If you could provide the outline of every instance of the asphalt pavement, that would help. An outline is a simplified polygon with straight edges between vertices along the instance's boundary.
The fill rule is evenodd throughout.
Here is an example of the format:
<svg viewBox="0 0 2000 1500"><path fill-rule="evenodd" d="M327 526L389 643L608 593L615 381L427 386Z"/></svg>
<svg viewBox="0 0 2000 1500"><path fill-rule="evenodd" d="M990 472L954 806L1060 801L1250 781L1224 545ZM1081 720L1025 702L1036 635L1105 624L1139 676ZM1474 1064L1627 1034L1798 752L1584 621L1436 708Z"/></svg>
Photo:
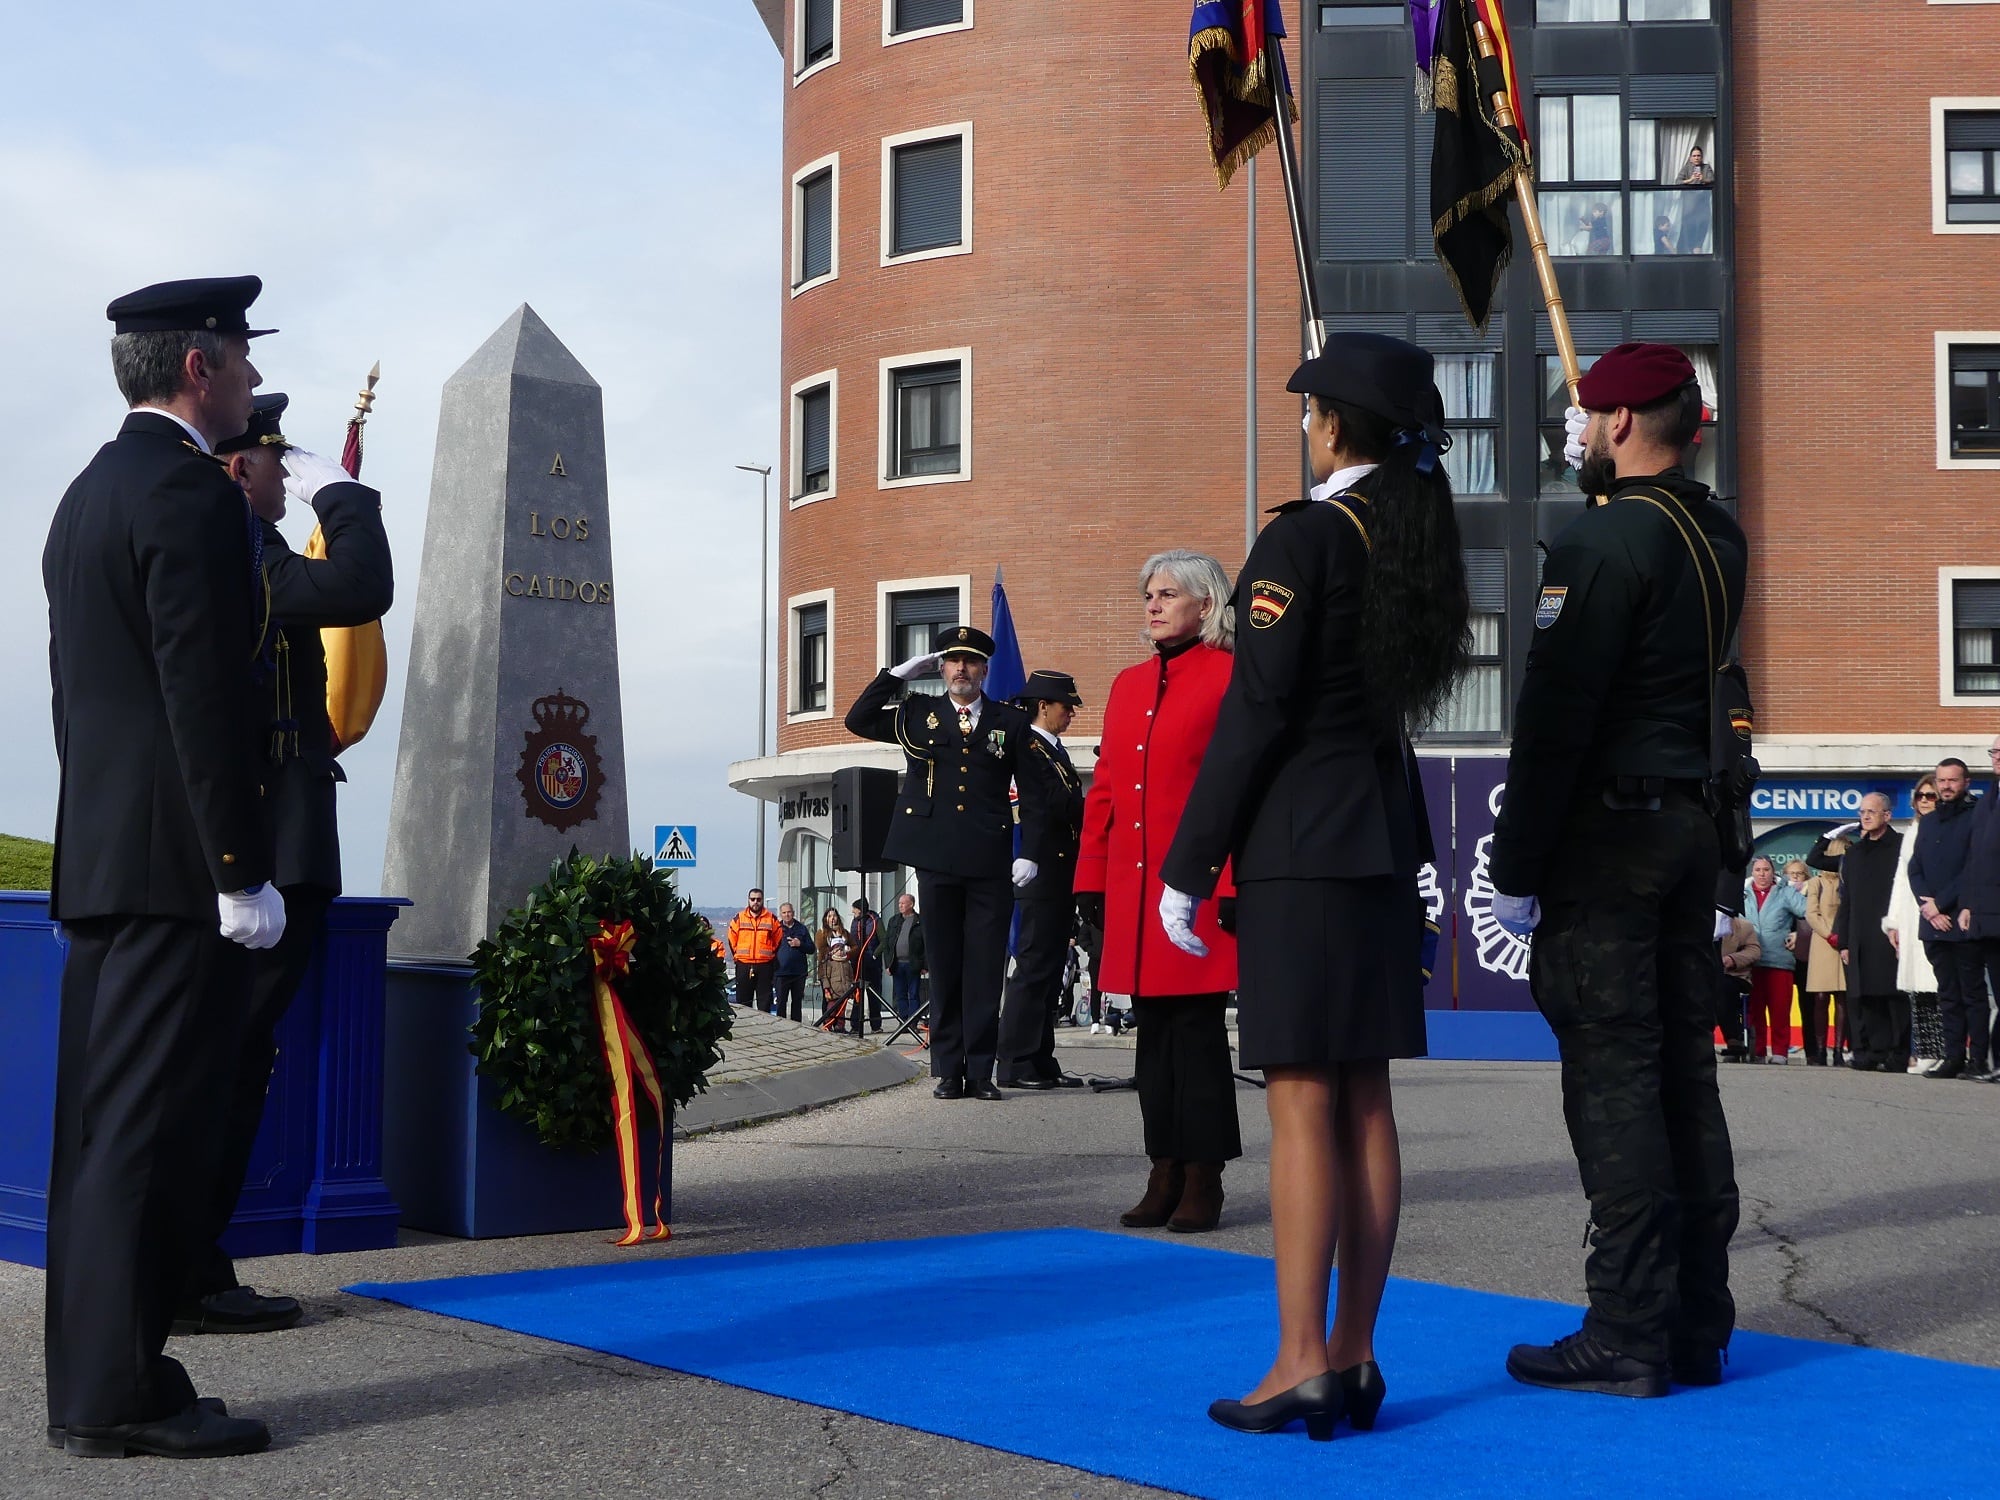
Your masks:
<svg viewBox="0 0 2000 1500"><path fill-rule="evenodd" d="M244 1262L245 1281L304 1299L309 1322L280 1334L175 1340L199 1387L272 1424L273 1450L249 1459L188 1463L70 1459L42 1445L41 1273L0 1264L0 1495L12 1500L130 1496L265 1500L269 1497L728 1497L1112 1497L1158 1493L1065 1468L341 1293L347 1283L1043 1226L1115 1227L1143 1186L1136 1094L1076 1090L942 1104L920 1081L817 1110L677 1144L672 1242L620 1252L596 1234L482 1242L417 1239L387 1252ZM1746 1209L1732 1265L1742 1326L1995 1366L2000 1358L2000 1087L1808 1068L1723 1068L1721 1073ZM1395 1066L1407 1182L1397 1275L1579 1303L1585 1210L1561 1121L1556 1068L1550 1065L1413 1062ZM1259 1090L1238 1088L1248 1156L1230 1167L1219 1247L1268 1255L1267 1129ZM1075 1072L1129 1074L1133 1052L1106 1039L1064 1033L1063 1062ZM893 1284L853 1287L857 1319L923 1317ZM1047 1289L1052 1369L1063 1354L1063 1305L1092 1296L1088 1282ZM1771 1412L1776 1432L1810 1414ZM1115 1393L1105 1393L1102 1421L1119 1421ZM1828 1391L1828 1421L1851 1393Z"/></svg>

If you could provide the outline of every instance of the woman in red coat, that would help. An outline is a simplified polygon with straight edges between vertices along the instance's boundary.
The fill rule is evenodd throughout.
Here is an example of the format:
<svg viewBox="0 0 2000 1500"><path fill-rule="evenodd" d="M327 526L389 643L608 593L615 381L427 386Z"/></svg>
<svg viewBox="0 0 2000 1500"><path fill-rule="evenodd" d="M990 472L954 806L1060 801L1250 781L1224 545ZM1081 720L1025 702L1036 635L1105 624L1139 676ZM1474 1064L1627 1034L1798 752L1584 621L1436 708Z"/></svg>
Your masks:
<svg viewBox="0 0 2000 1500"><path fill-rule="evenodd" d="M1110 689L1074 883L1082 910L1103 929L1099 991L1132 995L1138 1026L1136 1073L1151 1173L1143 1199L1120 1219L1127 1227L1167 1227L1184 1233L1212 1230L1220 1220L1223 1163L1242 1154L1225 1010L1237 977L1227 874L1214 907L1203 907L1198 928L1209 948L1206 957L1194 958L1169 942L1157 915L1162 884L1157 870L1171 844L1230 679L1234 625L1228 578L1215 558L1176 549L1150 558L1139 576L1153 658L1124 670Z"/></svg>

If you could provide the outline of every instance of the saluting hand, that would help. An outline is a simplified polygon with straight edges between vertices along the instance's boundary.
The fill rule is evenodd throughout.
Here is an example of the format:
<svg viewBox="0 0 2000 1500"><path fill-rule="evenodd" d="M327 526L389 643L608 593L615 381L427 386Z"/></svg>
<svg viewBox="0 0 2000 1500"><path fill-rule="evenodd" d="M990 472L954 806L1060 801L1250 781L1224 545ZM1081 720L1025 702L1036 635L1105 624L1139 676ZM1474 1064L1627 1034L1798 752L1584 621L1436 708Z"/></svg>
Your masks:
<svg viewBox="0 0 2000 1500"><path fill-rule="evenodd" d="M934 671L938 660L937 653L925 653L910 659L891 669L891 674L901 680L908 681L914 680Z"/></svg>
<svg viewBox="0 0 2000 1500"><path fill-rule="evenodd" d="M289 499L310 505L320 490L331 484L354 482L339 463L304 449L293 447L285 450L281 460L285 473L285 491Z"/></svg>

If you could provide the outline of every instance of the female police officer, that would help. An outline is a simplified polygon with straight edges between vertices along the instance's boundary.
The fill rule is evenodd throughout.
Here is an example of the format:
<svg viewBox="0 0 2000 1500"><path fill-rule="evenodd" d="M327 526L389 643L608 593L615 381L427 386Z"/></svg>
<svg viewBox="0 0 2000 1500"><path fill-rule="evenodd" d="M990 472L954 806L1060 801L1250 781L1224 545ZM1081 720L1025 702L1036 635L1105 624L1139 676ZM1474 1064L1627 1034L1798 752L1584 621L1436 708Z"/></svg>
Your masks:
<svg viewBox="0 0 2000 1500"><path fill-rule="evenodd" d="M1179 947L1200 950L1189 920L1229 857L1237 886L1240 1063L1265 1070L1272 1130L1271 1195L1280 1315L1278 1357L1245 1401L1216 1401L1209 1415L1232 1429L1268 1433L1302 1417L1312 1438L1327 1439L1343 1413L1357 1429L1371 1428L1385 1389L1371 1343L1400 1213L1400 1160L1389 1087L1388 1059L1425 1053L1417 873L1432 851L1409 735L1432 717L1468 660L1468 601L1450 484L1438 454L1448 444L1430 354L1394 338L1353 333L1331 335L1323 355L1300 366L1287 388L1312 397L1305 422L1314 498L1285 506L1258 538L1235 590L1238 639L1229 690L1163 871L1162 922ZM1337 1314L1330 1338L1325 1317L1336 1244L1341 1268Z"/></svg>

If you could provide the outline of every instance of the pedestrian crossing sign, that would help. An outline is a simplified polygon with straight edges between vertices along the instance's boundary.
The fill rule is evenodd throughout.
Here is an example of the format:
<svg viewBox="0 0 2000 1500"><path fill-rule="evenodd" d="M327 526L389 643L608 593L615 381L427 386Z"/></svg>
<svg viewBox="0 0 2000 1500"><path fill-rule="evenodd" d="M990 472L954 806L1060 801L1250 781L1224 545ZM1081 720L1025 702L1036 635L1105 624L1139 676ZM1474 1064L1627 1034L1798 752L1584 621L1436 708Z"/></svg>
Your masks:
<svg viewBox="0 0 2000 1500"><path fill-rule="evenodd" d="M691 825L658 825L655 830L655 845L654 864L656 868L692 868L696 867L697 829Z"/></svg>

